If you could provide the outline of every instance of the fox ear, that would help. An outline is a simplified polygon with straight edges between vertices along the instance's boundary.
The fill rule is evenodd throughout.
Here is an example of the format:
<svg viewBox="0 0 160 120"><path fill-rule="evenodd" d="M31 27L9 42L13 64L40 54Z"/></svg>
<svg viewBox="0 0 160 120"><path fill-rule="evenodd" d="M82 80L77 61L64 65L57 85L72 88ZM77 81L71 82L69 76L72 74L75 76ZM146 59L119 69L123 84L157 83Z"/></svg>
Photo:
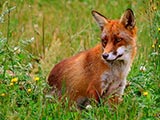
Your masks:
<svg viewBox="0 0 160 120"><path fill-rule="evenodd" d="M92 14L99 26L100 26L101 30L103 30L105 24L106 25L108 22L107 18L96 11L95 12L93 9Z"/></svg>
<svg viewBox="0 0 160 120"><path fill-rule="evenodd" d="M121 17L120 22L128 29L133 29L134 28L136 23L135 20L134 14L132 10L131 9L127 9Z"/></svg>

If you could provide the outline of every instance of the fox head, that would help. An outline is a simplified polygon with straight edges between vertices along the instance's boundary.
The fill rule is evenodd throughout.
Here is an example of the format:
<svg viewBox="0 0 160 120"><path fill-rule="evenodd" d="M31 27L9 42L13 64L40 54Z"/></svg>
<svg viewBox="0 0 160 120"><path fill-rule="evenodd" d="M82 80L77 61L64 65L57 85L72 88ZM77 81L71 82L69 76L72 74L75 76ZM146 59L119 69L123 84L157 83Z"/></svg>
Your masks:
<svg viewBox="0 0 160 120"><path fill-rule="evenodd" d="M123 14L119 20L111 20L102 15L96 11L92 11L92 15L93 15L96 21L101 29L101 34L102 52L102 59L106 61L125 60L127 60L133 56L135 55L134 50L136 46L135 39L136 39L136 35L135 18L133 12L131 9L127 9Z"/></svg>

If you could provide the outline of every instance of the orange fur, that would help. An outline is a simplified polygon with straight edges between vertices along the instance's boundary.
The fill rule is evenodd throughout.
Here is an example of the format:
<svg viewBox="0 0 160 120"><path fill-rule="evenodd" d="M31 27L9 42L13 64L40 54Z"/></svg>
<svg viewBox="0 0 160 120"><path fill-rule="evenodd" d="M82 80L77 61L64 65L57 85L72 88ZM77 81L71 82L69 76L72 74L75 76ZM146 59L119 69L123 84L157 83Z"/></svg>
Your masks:
<svg viewBox="0 0 160 120"><path fill-rule="evenodd" d="M64 60L57 64L52 70L48 78L49 85L53 86L53 91L56 91L60 97L64 94L68 96L71 100L78 101L84 98L92 98L99 102L100 98L107 97L111 95L116 95L117 93L120 97L122 95L126 84L126 78L133 60L136 53L136 30L134 16L132 10L128 9L122 16L120 20L110 20L105 17L96 11L92 11L93 16L99 25L101 29L102 33L101 35L102 43L89 50L82 52L74 56Z"/></svg>

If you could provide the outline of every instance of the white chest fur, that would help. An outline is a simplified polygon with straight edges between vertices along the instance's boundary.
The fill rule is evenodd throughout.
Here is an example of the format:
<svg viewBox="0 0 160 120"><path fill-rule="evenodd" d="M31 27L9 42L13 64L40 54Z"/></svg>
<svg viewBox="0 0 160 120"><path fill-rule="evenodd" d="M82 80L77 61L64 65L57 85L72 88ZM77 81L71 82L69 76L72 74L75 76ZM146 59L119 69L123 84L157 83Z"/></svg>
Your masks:
<svg viewBox="0 0 160 120"><path fill-rule="evenodd" d="M115 94L115 93L118 94L122 95L125 88L126 82L126 78L130 69L130 65L126 63L123 61L116 61L112 63L110 63L110 69L109 71L105 71L101 76L101 89L102 87L101 95L104 94L108 96L108 95Z"/></svg>

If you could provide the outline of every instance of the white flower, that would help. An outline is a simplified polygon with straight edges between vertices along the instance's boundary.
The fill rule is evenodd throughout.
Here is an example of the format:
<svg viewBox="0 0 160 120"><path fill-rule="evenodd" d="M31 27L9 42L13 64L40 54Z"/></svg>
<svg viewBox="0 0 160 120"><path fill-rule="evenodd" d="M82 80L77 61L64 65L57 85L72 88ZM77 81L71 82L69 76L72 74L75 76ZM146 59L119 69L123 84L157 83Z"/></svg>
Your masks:
<svg viewBox="0 0 160 120"><path fill-rule="evenodd" d="M32 36L31 41L34 41L35 38L33 37Z"/></svg>
<svg viewBox="0 0 160 120"><path fill-rule="evenodd" d="M144 66L140 66L140 71L145 72L146 71L146 67Z"/></svg>
<svg viewBox="0 0 160 120"><path fill-rule="evenodd" d="M91 105L87 105L86 108L88 110L92 109L92 106Z"/></svg>

